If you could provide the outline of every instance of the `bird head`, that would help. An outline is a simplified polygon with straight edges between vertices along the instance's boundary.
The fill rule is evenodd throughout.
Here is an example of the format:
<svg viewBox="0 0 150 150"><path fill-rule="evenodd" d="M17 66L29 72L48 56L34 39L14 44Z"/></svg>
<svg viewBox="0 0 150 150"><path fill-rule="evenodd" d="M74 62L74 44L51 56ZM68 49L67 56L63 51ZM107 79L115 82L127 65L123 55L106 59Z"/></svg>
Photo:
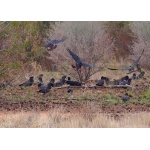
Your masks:
<svg viewBox="0 0 150 150"><path fill-rule="evenodd" d="M134 73L133 76L136 77L136 73Z"/></svg>
<svg viewBox="0 0 150 150"><path fill-rule="evenodd" d="M71 80L70 76L69 78L68 76L68 80Z"/></svg>
<svg viewBox="0 0 150 150"><path fill-rule="evenodd" d="M34 77L32 76L28 79L34 79Z"/></svg>
<svg viewBox="0 0 150 150"><path fill-rule="evenodd" d="M74 64L72 64L72 68L76 68L76 63Z"/></svg>
<svg viewBox="0 0 150 150"><path fill-rule="evenodd" d="M127 80L129 79L129 76L125 76L124 79Z"/></svg>
<svg viewBox="0 0 150 150"><path fill-rule="evenodd" d="M104 80L106 78L103 76L101 76L101 79Z"/></svg>
<svg viewBox="0 0 150 150"><path fill-rule="evenodd" d="M55 82L55 79L53 78L49 81L53 83Z"/></svg>

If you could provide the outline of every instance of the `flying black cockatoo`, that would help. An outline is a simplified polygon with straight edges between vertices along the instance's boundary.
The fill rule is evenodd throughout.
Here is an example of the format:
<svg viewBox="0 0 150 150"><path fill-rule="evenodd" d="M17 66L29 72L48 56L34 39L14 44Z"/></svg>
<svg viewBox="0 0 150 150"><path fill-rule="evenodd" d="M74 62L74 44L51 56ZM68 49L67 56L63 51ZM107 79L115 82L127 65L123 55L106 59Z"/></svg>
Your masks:
<svg viewBox="0 0 150 150"><path fill-rule="evenodd" d="M67 38L63 37L59 40L56 39L52 40L51 40L45 44L45 48L49 51L51 51L57 48L57 44L65 41L66 39Z"/></svg>
<svg viewBox="0 0 150 150"><path fill-rule="evenodd" d="M81 60L79 57L80 56L78 56L68 48L67 49L67 50L72 57L75 61L75 64L72 65L73 68L75 68L79 71L81 71L81 68L82 66L91 68L95 67L91 64L89 64L82 61Z"/></svg>
<svg viewBox="0 0 150 150"><path fill-rule="evenodd" d="M127 68L123 68L117 69L109 68L107 69L114 70L128 70L129 71L128 74L129 74L131 73L136 71L134 70L136 66L138 70L139 65L138 67L138 64L144 51L144 48L141 54L137 59L138 60L135 60L133 64L131 64L133 65Z"/></svg>
<svg viewBox="0 0 150 150"><path fill-rule="evenodd" d="M22 89L24 88L22 87L32 86L34 82L34 78L35 77L31 76L28 81L25 82L19 85L21 88Z"/></svg>

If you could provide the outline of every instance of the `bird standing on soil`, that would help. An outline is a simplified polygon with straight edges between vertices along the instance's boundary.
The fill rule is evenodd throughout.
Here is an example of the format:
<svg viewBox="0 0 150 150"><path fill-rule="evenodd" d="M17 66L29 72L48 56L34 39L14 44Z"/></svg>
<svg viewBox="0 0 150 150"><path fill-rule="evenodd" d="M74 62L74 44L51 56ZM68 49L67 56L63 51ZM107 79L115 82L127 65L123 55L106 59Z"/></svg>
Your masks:
<svg viewBox="0 0 150 150"><path fill-rule="evenodd" d="M124 76L126 77L122 77L122 78L118 80L118 85L125 85L130 83L129 80L129 76ZM130 79L130 81L131 81L131 80Z"/></svg>
<svg viewBox="0 0 150 150"><path fill-rule="evenodd" d="M116 85L117 84L117 80L114 79L113 81L110 81L110 79L106 77L103 77L105 82L107 86L110 85Z"/></svg>
<svg viewBox="0 0 150 150"><path fill-rule="evenodd" d="M144 71L140 72L139 76L138 74L136 78L137 79L139 79L143 77L145 73Z"/></svg>
<svg viewBox="0 0 150 150"><path fill-rule="evenodd" d="M49 84L47 86L43 85L40 86L40 90L37 92L45 94L49 92L51 88L51 83L47 83Z"/></svg>
<svg viewBox="0 0 150 150"><path fill-rule="evenodd" d="M105 77L102 76L100 80L96 83L96 86L103 86L104 84Z"/></svg>
<svg viewBox="0 0 150 150"><path fill-rule="evenodd" d="M54 83L54 87L58 87L63 85L66 81L65 78L66 80L66 76L63 76L58 82Z"/></svg>
<svg viewBox="0 0 150 150"><path fill-rule="evenodd" d="M50 83L51 86L54 87L54 84L55 80L56 79L52 78L49 83Z"/></svg>
<svg viewBox="0 0 150 150"><path fill-rule="evenodd" d="M43 80L42 77L43 79L43 74L40 74L38 77L38 79L39 83L43 84Z"/></svg>
<svg viewBox="0 0 150 150"><path fill-rule="evenodd" d="M123 68L117 69L109 68L107 69L114 70L128 70L129 71L128 74L129 74L138 70L140 69L139 66L139 64L138 64L144 51L144 48L141 54L137 59L138 60L135 60L133 64L131 64L133 65L127 68ZM137 70L135 70L135 66L137 69Z"/></svg>
<svg viewBox="0 0 150 150"><path fill-rule="evenodd" d="M81 83L80 83L76 81L72 81L70 77L68 77L68 81L67 79L66 83L72 86L81 86Z"/></svg>
<svg viewBox="0 0 150 150"><path fill-rule="evenodd" d="M50 87L54 87L54 85L55 80L56 79L52 78L47 85L47 86L50 85L52 86ZM43 82L39 82L38 85L39 90L41 90L41 89L46 87L46 84L45 86Z"/></svg>
<svg viewBox="0 0 150 150"><path fill-rule="evenodd" d="M32 86L34 82L34 78L35 77L31 76L28 81L25 82L19 85L21 88L22 90L24 87L31 86Z"/></svg>
<svg viewBox="0 0 150 150"><path fill-rule="evenodd" d="M130 99L130 95L129 97L128 93L125 93L122 98L123 101L125 102L129 100Z"/></svg>
<svg viewBox="0 0 150 150"><path fill-rule="evenodd" d="M126 76L122 77L123 78L116 80L115 78L114 81L109 81L112 82L113 85L130 85L131 84L132 78L129 78L129 76Z"/></svg>
<svg viewBox="0 0 150 150"><path fill-rule="evenodd" d="M105 79L106 86L107 85L109 85L110 81L108 77L104 77Z"/></svg>
<svg viewBox="0 0 150 150"><path fill-rule="evenodd" d="M131 78L133 80L137 79L136 78L136 74L134 73Z"/></svg>
<svg viewBox="0 0 150 150"><path fill-rule="evenodd" d="M73 88L69 86L67 90L67 92L72 94L73 92Z"/></svg>
<svg viewBox="0 0 150 150"><path fill-rule="evenodd" d="M45 49L46 47L48 51L51 51L57 48L57 44L65 41L66 39L67 38L63 37L59 40L55 40L57 39L51 40L45 44Z"/></svg>
<svg viewBox="0 0 150 150"><path fill-rule="evenodd" d="M78 56L68 48L67 49L67 50L72 57L75 61L75 64L72 64L72 66L75 70L76 67L77 71L80 71L81 73L81 68L82 66L90 68L91 68L95 67L91 64L86 63L82 61L81 60L79 56Z"/></svg>
<svg viewBox="0 0 150 150"><path fill-rule="evenodd" d="M43 74L40 74L38 77L38 88L40 89L41 86L44 85L43 79L41 78L43 78Z"/></svg>

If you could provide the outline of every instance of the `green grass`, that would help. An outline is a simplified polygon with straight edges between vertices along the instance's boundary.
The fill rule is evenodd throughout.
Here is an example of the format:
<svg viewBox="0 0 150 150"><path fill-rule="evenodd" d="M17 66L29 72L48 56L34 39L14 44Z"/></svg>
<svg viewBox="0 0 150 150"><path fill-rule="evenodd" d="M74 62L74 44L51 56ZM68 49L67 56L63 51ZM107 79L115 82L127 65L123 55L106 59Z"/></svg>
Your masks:
<svg viewBox="0 0 150 150"><path fill-rule="evenodd" d="M87 90L82 93L82 92L76 89L74 90L73 94L65 94L63 93L67 91L63 89L63 91L59 92L54 91L54 89L48 93L44 95L39 93L37 93L35 89L31 87L30 87L23 90L18 90L18 88L8 88L4 90L1 90L0 92L2 92L2 98L4 101L7 100L11 102L17 102L30 101L43 102L47 101L68 102L72 101L75 103L82 104L87 102L88 101L94 101L98 103L99 104L109 104L113 105L122 104L146 104L146 105L150 104L150 89L145 89L141 91L140 92L140 93L135 90L131 90L127 91L129 95L133 95L132 96L128 102L123 102L121 96L122 91L117 91L121 93L114 94L114 91L112 90L104 93L101 91L100 93L99 91L95 92L88 90L90 91ZM117 95L119 94L120 96Z"/></svg>

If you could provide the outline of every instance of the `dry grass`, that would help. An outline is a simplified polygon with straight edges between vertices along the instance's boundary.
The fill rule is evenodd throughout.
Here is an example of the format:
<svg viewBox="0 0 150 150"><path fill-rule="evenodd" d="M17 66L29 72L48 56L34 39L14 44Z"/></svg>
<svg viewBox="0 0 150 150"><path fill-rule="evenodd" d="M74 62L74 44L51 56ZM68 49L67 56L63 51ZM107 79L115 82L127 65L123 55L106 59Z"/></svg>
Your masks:
<svg viewBox="0 0 150 150"><path fill-rule="evenodd" d="M149 128L150 126L150 113L148 112L143 112L132 114L127 113L118 119L113 118L115 117L110 117L110 115L99 113L92 114L90 113L86 113L82 114L76 113L73 114L69 113L62 113L61 109L55 109L55 110L47 112L24 112L12 113L6 112L8 113L1 112L0 115L0 127L3 128Z"/></svg>

